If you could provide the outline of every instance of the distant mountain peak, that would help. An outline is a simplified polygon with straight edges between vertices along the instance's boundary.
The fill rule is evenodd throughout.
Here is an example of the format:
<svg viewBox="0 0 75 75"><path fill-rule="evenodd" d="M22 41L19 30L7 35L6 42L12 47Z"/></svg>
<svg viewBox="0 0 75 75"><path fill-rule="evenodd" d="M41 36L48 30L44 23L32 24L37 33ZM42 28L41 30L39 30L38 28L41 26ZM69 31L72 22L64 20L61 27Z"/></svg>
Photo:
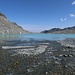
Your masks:
<svg viewBox="0 0 75 75"><path fill-rule="evenodd" d="M59 28L53 28L49 30L45 30L40 33L49 33L62 34L75 34L75 26L72 27L68 27L63 29Z"/></svg>

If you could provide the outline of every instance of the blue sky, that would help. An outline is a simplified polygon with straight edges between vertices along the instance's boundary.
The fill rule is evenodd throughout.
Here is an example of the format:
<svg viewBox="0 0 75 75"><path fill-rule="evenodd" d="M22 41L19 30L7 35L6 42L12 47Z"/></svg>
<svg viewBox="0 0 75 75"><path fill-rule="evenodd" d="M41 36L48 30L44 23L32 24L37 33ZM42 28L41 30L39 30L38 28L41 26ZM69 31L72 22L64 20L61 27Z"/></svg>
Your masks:
<svg viewBox="0 0 75 75"><path fill-rule="evenodd" d="M46 29L50 29L55 27L58 28L58 27L61 28L75 26L75 0L0 0L0 11L5 14L10 21L15 22L19 25L23 27L24 29L34 32L39 32Z"/></svg>

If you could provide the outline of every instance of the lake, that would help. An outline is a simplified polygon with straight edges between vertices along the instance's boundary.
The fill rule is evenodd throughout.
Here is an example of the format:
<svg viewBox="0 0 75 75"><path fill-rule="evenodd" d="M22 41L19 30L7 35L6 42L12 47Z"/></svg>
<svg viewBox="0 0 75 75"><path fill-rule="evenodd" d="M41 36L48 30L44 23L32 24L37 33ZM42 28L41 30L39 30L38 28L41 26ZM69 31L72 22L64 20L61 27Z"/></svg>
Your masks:
<svg viewBox="0 0 75 75"><path fill-rule="evenodd" d="M32 40L30 39L35 40L63 40L67 38L75 38L75 34L9 34L11 35L6 34L4 35L0 35L0 40Z"/></svg>

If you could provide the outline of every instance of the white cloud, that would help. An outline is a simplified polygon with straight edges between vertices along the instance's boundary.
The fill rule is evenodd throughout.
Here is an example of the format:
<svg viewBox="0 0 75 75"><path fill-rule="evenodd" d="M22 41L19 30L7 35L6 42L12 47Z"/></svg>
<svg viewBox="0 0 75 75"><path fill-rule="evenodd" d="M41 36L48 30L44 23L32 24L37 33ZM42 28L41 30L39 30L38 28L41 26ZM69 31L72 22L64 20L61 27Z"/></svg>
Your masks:
<svg viewBox="0 0 75 75"><path fill-rule="evenodd" d="M60 20L63 21L62 17Z"/></svg>
<svg viewBox="0 0 75 75"><path fill-rule="evenodd" d="M62 19L64 18L59 19L62 21L62 22L67 20L67 18Z"/></svg>
<svg viewBox="0 0 75 75"><path fill-rule="evenodd" d="M75 17L75 14L70 14L69 13L70 17Z"/></svg>
<svg viewBox="0 0 75 75"><path fill-rule="evenodd" d="M72 5L75 5L75 1L74 2L73 0Z"/></svg>

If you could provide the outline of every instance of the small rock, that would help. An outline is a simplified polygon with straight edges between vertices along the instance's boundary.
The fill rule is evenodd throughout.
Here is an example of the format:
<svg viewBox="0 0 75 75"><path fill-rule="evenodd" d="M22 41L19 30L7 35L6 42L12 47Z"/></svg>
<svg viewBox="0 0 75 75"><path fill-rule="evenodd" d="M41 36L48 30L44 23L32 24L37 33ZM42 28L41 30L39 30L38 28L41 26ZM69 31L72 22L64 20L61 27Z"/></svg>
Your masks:
<svg viewBox="0 0 75 75"><path fill-rule="evenodd" d="M47 72L46 72L46 75L49 73Z"/></svg>
<svg viewBox="0 0 75 75"><path fill-rule="evenodd" d="M34 69L30 68L26 70L29 72L33 72L33 70Z"/></svg>

